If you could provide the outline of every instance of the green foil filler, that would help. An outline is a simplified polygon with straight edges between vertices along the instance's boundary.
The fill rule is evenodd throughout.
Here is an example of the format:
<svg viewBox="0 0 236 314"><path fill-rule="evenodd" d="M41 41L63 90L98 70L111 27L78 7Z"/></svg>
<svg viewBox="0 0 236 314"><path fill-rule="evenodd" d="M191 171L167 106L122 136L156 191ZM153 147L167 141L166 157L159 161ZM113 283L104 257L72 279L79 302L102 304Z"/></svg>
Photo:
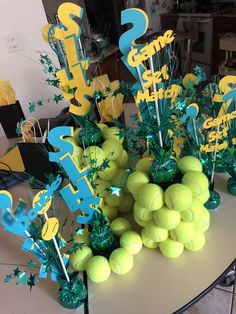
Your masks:
<svg viewBox="0 0 236 314"><path fill-rule="evenodd" d="M178 171L176 161L172 159L169 159L169 160L163 163L161 163L157 160L154 161L152 166L151 169L151 174L154 182L158 184L163 183L170 182L175 179L177 172Z"/></svg>
<svg viewBox="0 0 236 314"><path fill-rule="evenodd" d="M73 272L75 273L69 274L70 280L70 282L67 282L67 280L63 280L59 281L61 287L60 288L58 294L59 300L61 304L64 308L70 309L74 309L78 308L81 304L83 304L87 296L87 290L83 282L79 277L77 272Z"/></svg>
<svg viewBox="0 0 236 314"><path fill-rule="evenodd" d="M78 140L78 145L82 147L84 146L88 147L87 146L100 144L102 140L102 133L100 129L93 123L89 122L88 121L84 127L83 127L79 133Z"/></svg>

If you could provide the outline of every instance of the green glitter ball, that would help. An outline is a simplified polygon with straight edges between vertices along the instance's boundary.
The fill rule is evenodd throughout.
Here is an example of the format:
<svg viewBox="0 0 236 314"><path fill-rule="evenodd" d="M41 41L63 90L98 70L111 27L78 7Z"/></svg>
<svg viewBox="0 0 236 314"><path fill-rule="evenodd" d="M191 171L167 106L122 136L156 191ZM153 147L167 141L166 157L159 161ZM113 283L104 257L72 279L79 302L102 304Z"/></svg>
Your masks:
<svg viewBox="0 0 236 314"><path fill-rule="evenodd" d="M227 182L227 186L228 192L232 195L236 196L236 179L231 177L232 178L229 178Z"/></svg>
<svg viewBox="0 0 236 314"><path fill-rule="evenodd" d="M236 178L236 162L231 162L233 163L228 164L227 169L226 167L227 172L232 176L230 177Z"/></svg>
<svg viewBox="0 0 236 314"><path fill-rule="evenodd" d="M216 209L220 204L220 196L218 192L214 191L210 191L210 197L209 199L204 205L207 209L212 210Z"/></svg>
<svg viewBox="0 0 236 314"><path fill-rule="evenodd" d="M155 160L152 165L151 170L151 175L154 182L158 184L163 183L170 182L174 180L178 172L177 165L176 161L173 159L169 159L169 160L165 162L160 164L159 161Z"/></svg>

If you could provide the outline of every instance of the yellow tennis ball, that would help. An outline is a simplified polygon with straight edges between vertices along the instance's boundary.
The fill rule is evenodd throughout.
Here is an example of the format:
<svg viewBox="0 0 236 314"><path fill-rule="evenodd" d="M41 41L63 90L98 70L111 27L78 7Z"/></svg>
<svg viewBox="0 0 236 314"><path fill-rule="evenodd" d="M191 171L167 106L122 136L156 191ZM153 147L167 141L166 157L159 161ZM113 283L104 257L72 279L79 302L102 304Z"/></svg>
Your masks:
<svg viewBox="0 0 236 314"><path fill-rule="evenodd" d="M115 194L111 194L113 193L109 191L107 195L105 197L105 201L109 206L118 207L121 205L124 200L125 196L125 193L123 191L119 191L119 195Z"/></svg>
<svg viewBox="0 0 236 314"><path fill-rule="evenodd" d="M189 171L183 176L182 180L182 184L183 184L189 187L192 192L193 196L196 197L204 193L208 190L209 184L208 177L207 179L206 175L201 172L195 171Z"/></svg>
<svg viewBox="0 0 236 314"><path fill-rule="evenodd" d="M165 192L165 204L171 209L179 211L183 211L189 209L191 205L193 199L191 190L186 186L182 184L176 184L169 186Z"/></svg>
<svg viewBox="0 0 236 314"><path fill-rule="evenodd" d="M81 234L79 234L75 235L73 239L73 243L84 243L85 245L89 245L90 243L89 237L89 233L88 229L84 228L86 229L83 229Z"/></svg>
<svg viewBox="0 0 236 314"><path fill-rule="evenodd" d="M185 244L186 243L190 242L193 238L195 231L195 224L191 222L187 222L181 221L179 225L173 230L170 231L170 235L173 240L180 242Z"/></svg>
<svg viewBox="0 0 236 314"><path fill-rule="evenodd" d="M156 223L157 227L169 230L175 229L178 224L180 223L181 219L181 217L180 212L173 210L171 210L165 206L162 207L162 208L154 212L154 215L153 215L155 223Z"/></svg>
<svg viewBox="0 0 236 314"><path fill-rule="evenodd" d="M78 143L79 132L81 131L81 128L77 128L74 132L74 136L73 136L75 143Z"/></svg>
<svg viewBox="0 0 236 314"><path fill-rule="evenodd" d="M106 124L102 123L98 123L97 126L103 133L103 131L105 128L109 128L108 127Z"/></svg>
<svg viewBox="0 0 236 314"><path fill-rule="evenodd" d="M116 127L112 127L110 128L102 128L102 133L105 140L109 139L113 139L119 141L117 142L123 143L124 139L124 138L119 136L120 132L120 129Z"/></svg>
<svg viewBox="0 0 236 314"><path fill-rule="evenodd" d="M112 160L113 161L118 159L121 154L123 150L122 144L116 140L114 139L108 139L102 144L102 148L105 154L105 156L108 160Z"/></svg>
<svg viewBox="0 0 236 314"><path fill-rule="evenodd" d="M153 220L153 212L144 208L140 206L138 202L136 201L134 205L134 214L138 219L143 221L148 222Z"/></svg>
<svg viewBox="0 0 236 314"><path fill-rule="evenodd" d="M144 221L142 220L138 217L137 216L135 212L133 217L135 221L139 226L144 227L148 224L149 221Z"/></svg>
<svg viewBox="0 0 236 314"><path fill-rule="evenodd" d="M127 183L129 173L125 170L123 169L119 169L117 173L116 174L115 179L114 177L111 181L111 185L114 186L121 188L125 187Z"/></svg>
<svg viewBox="0 0 236 314"><path fill-rule="evenodd" d="M208 200L210 197L210 192L208 189L206 192L198 196L197 195L197 199L201 201L203 205L204 204L208 201Z"/></svg>
<svg viewBox="0 0 236 314"><path fill-rule="evenodd" d="M132 268L133 266L133 256L124 248L118 248L112 252L109 258L109 262L111 270L115 273L121 275L127 274Z"/></svg>
<svg viewBox="0 0 236 314"><path fill-rule="evenodd" d="M98 171L98 175L101 179L105 181L109 181L113 179L117 174L118 173L118 169L117 164L113 161L109 161L108 166L109 167L107 167L103 170L102 171Z"/></svg>
<svg viewBox="0 0 236 314"><path fill-rule="evenodd" d="M184 247L183 243L175 241L169 238L168 239L160 243L159 246L161 252L165 257L174 259L179 257L183 252L184 251Z"/></svg>
<svg viewBox="0 0 236 314"><path fill-rule="evenodd" d="M110 268L108 260L105 257L101 256L97 255L99 256L94 256L90 258L86 266L86 272L88 277L92 282L96 283L100 283L106 281L109 277L111 273L111 268Z"/></svg>
<svg viewBox="0 0 236 314"><path fill-rule="evenodd" d="M52 240L56 235L58 233L59 227L59 223L57 218L53 217L50 217L45 223L42 229L42 236L43 240L48 241Z"/></svg>
<svg viewBox="0 0 236 314"><path fill-rule="evenodd" d="M201 214L199 218L197 219L196 219L195 223L198 228L204 232L205 232L209 229L210 225L210 214L209 212L205 207Z"/></svg>
<svg viewBox="0 0 236 314"><path fill-rule="evenodd" d="M110 186L109 182L103 180L99 178L98 177L95 181L95 189L94 187L95 193L99 195L99 197L103 198L109 194L109 190Z"/></svg>
<svg viewBox="0 0 236 314"><path fill-rule="evenodd" d="M147 209L151 211L154 211L160 209L164 204L164 194L163 189L159 186L155 184L149 183L151 184L146 184L141 187L138 193L137 200L140 206Z"/></svg>
<svg viewBox="0 0 236 314"><path fill-rule="evenodd" d="M127 151L123 149L121 154L117 160L116 161L118 167L124 169L128 168L129 164L129 157Z"/></svg>
<svg viewBox="0 0 236 314"><path fill-rule="evenodd" d="M146 174L142 172L138 172L136 171L129 175L127 182L127 187L129 191L134 197L137 196L138 192L143 185L149 183L149 178Z"/></svg>
<svg viewBox="0 0 236 314"><path fill-rule="evenodd" d="M193 198L192 203L189 209L186 210L181 212L181 219L184 221L188 222L192 222L198 218L199 218L201 214L204 209L204 207L201 201L200 202L197 198Z"/></svg>
<svg viewBox="0 0 236 314"><path fill-rule="evenodd" d="M82 246L82 248L75 251L70 257L70 263L76 271L85 271L87 263L93 255L93 253L91 249L87 246Z"/></svg>
<svg viewBox="0 0 236 314"><path fill-rule="evenodd" d="M157 227L157 225L153 222L148 222L148 223L145 228L145 234L146 234L148 238L155 242L160 242L166 240L168 238L168 234L169 235L167 230L162 228Z"/></svg>
<svg viewBox="0 0 236 314"><path fill-rule="evenodd" d="M154 159L150 157L146 157L141 159L137 162L135 169L136 169L136 171L142 172L148 175L149 176L150 176L152 163Z"/></svg>
<svg viewBox="0 0 236 314"><path fill-rule="evenodd" d="M93 168L95 168L101 166L105 159L105 153L100 147L96 146L91 146L87 148L84 151L82 158L85 165L89 165Z"/></svg>
<svg viewBox="0 0 236 314"><path fill-rule="evenodd" d="M118 214L118 209L117 207L106 205L108 204L103 204L101 207L102 210L104 215L107 217L110 222L111 222L115 219L117 218Z"/></svg>
<svg viewBox="0 0 236 314"><path fill-rule="evenodd" d="M159 245L159 243L157 242L152 241L151 239L147 237L145 230L145 229L146 228L142 229L141 234L142 242L145 247L152 249L156 249Z"/></svg>
<svg viewBox="0 0 236 314"><path fill-rule="evenodd" d="M123 233L120 239L120 246L124 248L132 255L139 253L142 248L142 240L140 236L137 232L133 231L128 231L124 233Z"/></svg>
<svg viewBox="0 0 236 314"><path fill-rule="evenodd" d="M190 171L197 171L202 172L203 168L201 162L196 157L192 156L186 156L178 160L177 165L178 168L181 173L181 174L185 175L184 174Z"/></svg>
<svg viewBox="0 0 236 314"><path fill-rule="evenodd" d="M121 217L114 219L110 226L112 230L113 233L118 237L119 237L124 233L127 231L131 230L131 226L129 221L126 219L122 217Z"/></svg>
<svg viewBox="0 0 236 314"><path fill-rule="evenodd" d="M77 146L76 147L75 155L73 157L74 162L75 160L76 165L78 165L81 169L82 159L83 153L83 149L81 147Z"/></svg>
<svg viewBox="0 0 236 314"><path fill-rule="evenodd" d="M187 250L194 252L199 251L204 247L206 240L205 235L201 230L197 229L195 232L193 239L189 242L184 245Z"/></svg>
<svg viewBox="0 0 236 314"><path fill-rule="evenodd" d="M131 211L133 208L134 204L134 200L131 194L126 194L125 193L124 198L119 207L119 212L123 213L127 213Z"/></svg>

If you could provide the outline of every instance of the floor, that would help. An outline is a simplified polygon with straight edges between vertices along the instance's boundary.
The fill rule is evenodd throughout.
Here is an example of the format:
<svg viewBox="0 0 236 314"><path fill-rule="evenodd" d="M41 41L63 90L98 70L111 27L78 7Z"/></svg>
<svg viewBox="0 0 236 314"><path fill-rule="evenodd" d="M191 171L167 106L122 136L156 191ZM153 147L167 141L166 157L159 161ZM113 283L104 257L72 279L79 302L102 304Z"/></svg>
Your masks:
<svg viewBox="0 0 236 314"><path fill-rule="evenodd" d="M236 314L236 292L233 284L229 287L225 287L220 285L218 285L203 298L186 311L185 310L184 314Z"/></svg>

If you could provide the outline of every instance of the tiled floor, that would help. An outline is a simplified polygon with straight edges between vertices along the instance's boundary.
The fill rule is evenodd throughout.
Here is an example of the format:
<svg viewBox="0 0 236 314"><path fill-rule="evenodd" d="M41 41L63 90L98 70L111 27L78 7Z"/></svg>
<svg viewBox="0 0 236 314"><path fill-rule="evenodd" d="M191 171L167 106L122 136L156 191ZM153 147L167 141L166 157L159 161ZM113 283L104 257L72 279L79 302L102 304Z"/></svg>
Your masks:
<svg viewBox="0 0 236 314"><path fill-rule="evenodd" d="M219 285L210 292L203 298L186 311L185 310L184 314L236 314L236 294L234 294L234 298L233 297L233 285L230 287L223 287ZM232 303L232 299L234 299L233 304Z"/></svg>

